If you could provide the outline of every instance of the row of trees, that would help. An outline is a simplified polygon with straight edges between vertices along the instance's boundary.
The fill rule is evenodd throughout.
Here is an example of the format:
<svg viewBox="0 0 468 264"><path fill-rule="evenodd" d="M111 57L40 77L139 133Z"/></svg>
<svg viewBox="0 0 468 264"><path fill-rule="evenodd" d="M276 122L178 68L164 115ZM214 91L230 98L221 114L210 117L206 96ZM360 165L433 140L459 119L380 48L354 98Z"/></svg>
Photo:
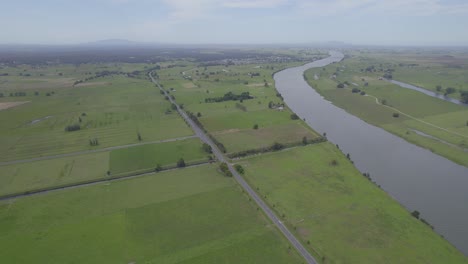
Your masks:
<svg viewBox="0 0 468 264"><path fill-rule="evenodd" d="M205 101L205 103L219 102L228 101L241 101L245 100L252 99L255 97L251 96L249 92L243 92L239 95L235 94L231 92L229 92L220 97L206 98Z"/></svg>

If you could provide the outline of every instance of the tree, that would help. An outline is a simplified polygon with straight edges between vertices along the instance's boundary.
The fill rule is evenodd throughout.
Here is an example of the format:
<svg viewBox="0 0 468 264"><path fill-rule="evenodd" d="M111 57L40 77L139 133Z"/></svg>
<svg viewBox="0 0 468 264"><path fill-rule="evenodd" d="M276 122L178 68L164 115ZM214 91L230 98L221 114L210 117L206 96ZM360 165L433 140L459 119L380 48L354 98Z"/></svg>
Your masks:
<svg viewBox="0 0 468 264"><path fill-rule="evenodd" d="M237 172L241 174L244 174L245 171L244 171L243 167L239 164L235 164L234 167Z"/></svg>
<svg viewBox="0 0 468 264"><path fill-rule="evenodd" d="M302 139L302 143L303 145L307 145L308 143L307 137L305 135Z"/></svg>
<svg viewBox="0 0 468 264"><path fill-rule="evenodd" d="M138 141L142 141L142 138L140 132L138 132L137 135Z"/></svg>
<svg viewBox="0 0 468 264"><path fill-rule="evenodd" d="M201 117L202 115L199 111L197 114L197 117Z"/></svg>
<svg viewBox="0 0 468 264"><path fill-rule="evenodd" d="M395 118L398 118L399 117L399 113L393 113L393 115L391 115Z"/></svg>
<svg viewBox="0 0 468 264"><path fill-rule="evenodd" d="M438 85L437 84L436 89L438 92L442 91L442 86L441 85Z"/></svg>
<svg viewBox="0 0 468 264"><path fill-rule="evenodd" d="M177 162L177 167L181 168L186 166L185 162L183 158L180 158Z"/></svg>
<svg viewBox="0 0 468 264"><path fill-rule="evenodd" d="M296 114L294 113L290 115L290 118L293 120L298 120L299 118L300 117Z"/></svg>
<svg viewBox="0 0 468 264"><path fill-rule="evenodd" d="M228 177L232 177L232 173L231 173L227 164L223 162L223 163L220 164L219 168L224 175Z"/></svg>
<svg viewBox="0 0 468 264"><path fill-rule="evenodd" d="M445 95L451 94L456 92L456 89L451 87L447 87L445 90Z"/></svg>
<svg viewBox="0 0 468 264"><path fill-rule="evenodd" d="M344 88L345 87L343 83L339 83L337 86L337 88Z"/></svg>
<svg viewBox="0 0 468 264"><path fill-rule="evenodd" d="M461 91L460 94L461 98L461 102L467 104L468 104L468 91Z"/></svg>
<svg viewBox="0 0 468 264"><path fill-rule="evenodd" d="M202 148L205 152L210 153L212 153L212 149L210 145L206 143L203 143Z"/></svg>
<svg viewBox="0 0 468 264"><path fill-rule="evenodd" d="M259 128L258 124L254 124L253 129L257 130Z"/></svg>

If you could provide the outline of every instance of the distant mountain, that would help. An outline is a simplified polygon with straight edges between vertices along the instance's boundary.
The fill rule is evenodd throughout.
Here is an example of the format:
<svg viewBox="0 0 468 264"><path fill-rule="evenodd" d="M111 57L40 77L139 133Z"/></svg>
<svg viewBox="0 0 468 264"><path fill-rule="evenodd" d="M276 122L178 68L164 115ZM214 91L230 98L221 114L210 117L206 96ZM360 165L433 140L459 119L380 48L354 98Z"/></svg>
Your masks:
<svg viewBox="0 0 468 264"><path fill-rule="evenodd" d="M156 44L152 43L138 42L122 39L104 39L106 40L101 40L93 42L84 43L79 45L79 46L100 47L118 47L139 46L153 46Z"/></svg>

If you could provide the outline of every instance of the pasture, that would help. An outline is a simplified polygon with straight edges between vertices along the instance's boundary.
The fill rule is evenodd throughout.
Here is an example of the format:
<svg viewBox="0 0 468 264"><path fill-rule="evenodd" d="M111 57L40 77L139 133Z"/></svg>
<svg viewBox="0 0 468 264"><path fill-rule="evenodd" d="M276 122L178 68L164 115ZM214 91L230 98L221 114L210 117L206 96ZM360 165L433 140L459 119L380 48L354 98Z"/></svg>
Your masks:
<svg viewBox="0 0 468 264"><path fill-rule="evenodd" d="M202 142L197 138L178 141L144 145L121 149L111 151L109 155L109 166L111 175L127 172L137 171L147 169L154 169L158 164L163 167L168 166L175 166L178 160L181 158L187 163L198 161L208 161L208 157L210 154L202 150Z"/></svg>
<svg viewBox="0 0 468 264"><path fill-rule="evenodd" d="M277 213L315 257L325 263L468 263L467 259L451 245L423 223L415 218L396 201L360 174L339 150L331 143L322 143L239 160L237 163L245 168L245 178Z"/></svg>
<svg viewBox="0 0 468 264"><path fill-rule="evenodd" d="M239 188L233 179L222 176L212 165L161 173L139 178L50 193L38 196L0 202L0 246L4 249L1 261L15 263L207 263L302 263L302 260L295 251L290 249L287 242Z"/></svg>
<svg viewBox="0 0 468 264"><path fill-rule="evenodd" d="M99 82L95 85L79 87L58 89L50 96L46 96L41 92L37 97L31 92L27 92L27 96L20 98L32 102L12 108L0 112L0 121L3 125L0 129L0 160L5 161L52 155L134 143L141 141L152 141L191 135L192 131L177 114L166 114L165 110L171 106L159 93L159 92L149 81L119 76L102 78L113 85L103 85ZM66 127L72 125L80 125L80 130L67 132ZM89 143L92 139L97 139L99 144L94 146ZM7 102L11 97L0 98L0 102Z"/></svg>

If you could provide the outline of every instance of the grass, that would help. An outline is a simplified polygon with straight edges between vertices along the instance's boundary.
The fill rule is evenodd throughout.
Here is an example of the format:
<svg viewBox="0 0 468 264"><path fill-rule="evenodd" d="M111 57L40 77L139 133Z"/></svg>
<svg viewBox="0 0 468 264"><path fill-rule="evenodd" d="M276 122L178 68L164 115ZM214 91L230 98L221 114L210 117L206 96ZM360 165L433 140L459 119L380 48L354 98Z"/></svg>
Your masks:
<svg viewBox="0 0 468 264"><path fill-rule="evenodd" d="M318 137L317 133L306 127L299 120L298 122L279 125L268 126L265 128L260 128L256 130L252 128L243 130L235 130L224 133L222 132L218 134L214 133L214 136L231 152L237 152L248 149L255 149L270 146L275 142L290 143L301 142L304 136L305 137L310 140Z"/></svg>
<svg viewBox="0 0 468 264"><path fill-rule="evenodd" d="M197 263L302 263L301 259L295 251L288 249L286 240L268 223L264 217L240 190L232 179L224 177L216 171L213 165L161 173L146 177L45 194L40 196L23 198L0 203L0 245L4 250L2 254L2 261L14 263Z"/></svg>
<svg viewBox="0 0 468 264"><path fill-rule="evenodd" d="M31 190L51 187L90 180L106 176L108 169L109 152L98 153L48 160L2 166L0 168L0 195L4 195Z"/></svg>
<svg viewBox="0 0 468 264"><path fill-rule="evenodd" d="M360 174L339 150L330 143L323 143L245 159L239 161L246 171L245 176L249 182L278 214L283 216L283 220L315 256L324 263L468 263L467 259L457 250L423 223L411 216L408 211ZM334 160L337 165L333 165Z"/></svg>
<svg viewBox="0 0 468 264"><path fill-rule="evenodd" d="M180 158L184 159L186 163L193 161L207 160L208 153L203 151L201 141L197 138L154 144L144 145L121 149L111 151L109 157L109 167L112 174L117 174L125 172L137 171L143 169L156 168L157 164L162 166L175 165Z"/></svg>

